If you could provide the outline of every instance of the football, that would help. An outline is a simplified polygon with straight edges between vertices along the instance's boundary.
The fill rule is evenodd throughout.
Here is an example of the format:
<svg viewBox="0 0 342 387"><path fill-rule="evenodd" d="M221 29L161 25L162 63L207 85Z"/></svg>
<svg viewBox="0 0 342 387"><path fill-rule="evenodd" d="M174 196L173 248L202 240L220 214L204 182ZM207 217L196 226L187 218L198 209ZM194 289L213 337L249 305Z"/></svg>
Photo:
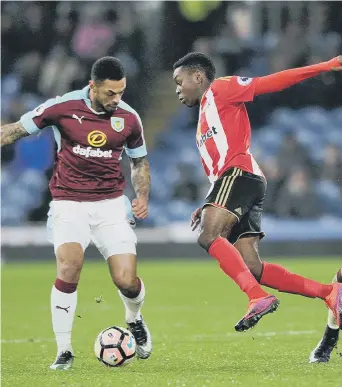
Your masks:
<svg viewBox="0 0 342 387"><path fill-rule="evenodd" d="M132 361L135 355L136 347L136 343L133 335L126 329L121 327L114 326L105 329L99 333L95 341L94 348L95 354L99 361L101 361L105 366L114 367L125 365Z"/></svg>

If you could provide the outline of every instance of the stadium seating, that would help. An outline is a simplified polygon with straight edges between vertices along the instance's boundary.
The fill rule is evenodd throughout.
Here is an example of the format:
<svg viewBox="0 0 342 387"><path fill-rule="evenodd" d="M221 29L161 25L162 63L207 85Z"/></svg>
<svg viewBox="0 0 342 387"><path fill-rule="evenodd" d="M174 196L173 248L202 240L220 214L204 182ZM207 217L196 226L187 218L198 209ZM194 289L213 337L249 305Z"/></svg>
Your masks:
<svg viewBox="0 0 342 387"><path fill-rule="evenodd" d="M163 225L167 222L180 221L188 221L190 213L194 210L199 203L190 203L178 199L172 200L172 188L176 181L177 175L174 170L177 163L186 163L194 166L199 184L207 184L203 178L203 173L199 163L199 158L195 144L195 127L189 127L188 123L190 115L188 110L181 108L170 123L166 131L162 132L157 140L158 148L150 155L153 182L150 219L148 224L155 225ZM295 133L299 141L308 151L310 156L314 162L321 162L325 145L332 143L338 145L342 149L342 137L340 127L342 123L342 108L328 111L318 107L308 107L300 110L294 110L287 108L276 109L271 116L268 124L253 133L252 149L259 161L262 154L263 160L276 155L280 148L285 134L290 132ZM342 206L338 186L331 182L316 181L315 187L320 200L323 204L323 209L324 216L335 217L342 217ZM288 226L291 230L291 220L282 226ZM309 219L306 223L311 224Z"/></svg>
<svg viewBox="0 0 342 387"><path fill-rule="evenodd" d="M192 166L194 171L193 180L200 186L205 188L208 184L199 163L199 157L195 144L195 128L190 123L190 110L182 107L170 121L166 130L158 135L156 149L149 154L152 178L150 213L148 221L144 222L144 226L165 226L171 222L188 221L191 213L201 202L190 203L186 200L172 198L173 189L179 180L179 171L176 167L180 164ZM44 171L51 167L53 160L53 136L51 132L47 131L40 136L21 140L16 144L14 160L9 164L3 167L1 183L2 195L2 219L3 225L17 225L25 221L29 211L40 205L43 194L48 184L44 176ZM330 143L336 144L342 149L342 137L341 133L342 117L342 108L328 111L318 107L308 107L300 110L292 110L288 108L279 108L273 112L267 124L253 132L252 151L258 160L273 157L279 152L285 134L290 132L295 133L300 143L307 149L312 160L318 164L322 161L324 146ZM315 188L325 217L342 217L342 206L339 189L333 182L323 181L315 181ZM3 94L9 104L12 91L17 88L15 79L9 78L4 82L5 90ZM282 226L291 228L291 220ZM306 220L306 226L312 221Z"/></svg>

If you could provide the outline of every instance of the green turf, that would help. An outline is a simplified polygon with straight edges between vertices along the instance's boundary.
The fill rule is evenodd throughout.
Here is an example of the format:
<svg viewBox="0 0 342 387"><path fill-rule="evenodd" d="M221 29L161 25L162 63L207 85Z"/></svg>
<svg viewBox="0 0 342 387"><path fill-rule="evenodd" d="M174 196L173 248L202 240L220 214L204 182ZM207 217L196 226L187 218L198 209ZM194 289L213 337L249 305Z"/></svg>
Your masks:
<svg viewBox="0 0 342 387"><path fill-rule="evenodd" d="M57 386L93 387L112 386L147 386L151 387L172 386L206 387L219 386L247 386L251 387L286 386L341 386L342 359L335 352L330 364L311 365L307 363L308 355L319 339L326 320L326 309L322 301L303 298L293 295L280 294L281 306L277 313L265 317L252 332L237 334L234 330L234 324L244 313L248 301L234 284L221 273L216 264L211 261L178 261L140 263L139 271L147 286L147 294L144 314L153 335L154 350L153 355L148 361L135 361L125 368L109 369L100 364L93 354L93 342L98 332L109 325L123 325L123 306L110 280L106 265L102 262L85 264L79 288L79 302L74 325L73 342L76 357L73 369L67 372L50 370L48 366L54 360L55 348L50 320L50 289L55 276L55 264L5 264L2 273L2 386L40 387ZM320 260L280 260L290 269L318 280L329 282L340 264L340 259L322 259ZM104 303L97 304L93 298L103 295ZM23 341L10 343L11 339Z"/></svg>

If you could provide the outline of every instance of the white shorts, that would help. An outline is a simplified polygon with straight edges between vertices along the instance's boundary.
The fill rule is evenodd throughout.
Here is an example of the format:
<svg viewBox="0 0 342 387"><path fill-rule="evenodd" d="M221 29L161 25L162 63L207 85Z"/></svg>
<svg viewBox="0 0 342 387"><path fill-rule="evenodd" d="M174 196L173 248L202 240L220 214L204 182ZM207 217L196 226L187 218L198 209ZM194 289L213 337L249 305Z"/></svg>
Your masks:
<svg viewBox="0 0 342 387"><path fill-rule="evenodd" d="M63 243L73 242L80 243L84 252L92 240L105 259L117 254L136 254L137 237L127 221L126 214L125 196L116 198L93 202L57 201L53 200L50 204L47 223L47 233L48 241L54 244L55 253Z"/></svg>

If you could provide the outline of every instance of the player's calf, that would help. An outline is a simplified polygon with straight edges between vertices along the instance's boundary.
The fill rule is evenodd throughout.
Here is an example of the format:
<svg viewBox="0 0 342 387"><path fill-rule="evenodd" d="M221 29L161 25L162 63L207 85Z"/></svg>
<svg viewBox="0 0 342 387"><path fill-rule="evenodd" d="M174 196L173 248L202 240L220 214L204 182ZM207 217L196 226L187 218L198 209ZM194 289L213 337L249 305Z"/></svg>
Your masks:
<svg viewBox="0 0 342 387"><path fill-rule="evenodd" d="M77 243L65 243L58 247L56 252L57 270L58 277L55 282L51 292L51 307L52 323L57 345L57 356L55 362L49 367L52 369L69 369L73 361L71 338L72 327L77 304L77 288L84 257L81 245Z"/></svg>
<svg viewBox="0 0 342 387"><path fill-rule="evenodd" d="M333 289L332 284L323 284L305 277L299 275L288 270L280 265L267 262L263 262L263 269L260 283L265 286L276 289L281 292L296 294L311 298L320 298L325 301Z"/></svg>
<svg viewBox="0 0 342 387"><path fill-rule="evenodd" d="M235 329L238 331L244 331L254 326L263 316L276 310L279 304L277 298L265 292L255 278L247 266L238 250L225 238L218 236L222 235L228 236L237 219L233 214L220 208L213 206L206 206L202 213L202 230L199 237L198 242L203 248L208 248L208 253L217 260L221 268L240 288L249 298L249 305L247 314L236 324Z"/></svg>
<svg viewBox="0 0 342 387"><path fill-rule="evenodd" d="M134 290L134 288L126 289L119 289L119 294L124 304L125 308L125 318L128 328L134 336L137 344L136 350L138 358L147 359L151 355L152 349L152 340L150 332L141 314L141 310L144 302L145 296L145 289L144 284L142 280L136 277L138 284L138 290Z"/></svg>
<svg viewBox="0 0 342 387"><path fill-rule="evenodd" d="M49 367L52 369L61 369L66 370L70 368L73 361L71 338L72 327L77 303L77 283L68 283L58 278L57 278L51 292L51 306L52 324L57 346L57 356L55 362Z"/></svg>
<svg viewBox="0 0 342 387"><path fill-rule="evenodd" d="M147 358L150 356L152 349L152 342L150 333L141 315L141 311L145 297L145 287L143 281L136 276L136 254L116 254L118 255L113 255L108 258L108 263L113 281L117 287L119 295L123 302L125 309L125 319L129 329L135 337L137 345L137 356L141 358Z"/></svg>

